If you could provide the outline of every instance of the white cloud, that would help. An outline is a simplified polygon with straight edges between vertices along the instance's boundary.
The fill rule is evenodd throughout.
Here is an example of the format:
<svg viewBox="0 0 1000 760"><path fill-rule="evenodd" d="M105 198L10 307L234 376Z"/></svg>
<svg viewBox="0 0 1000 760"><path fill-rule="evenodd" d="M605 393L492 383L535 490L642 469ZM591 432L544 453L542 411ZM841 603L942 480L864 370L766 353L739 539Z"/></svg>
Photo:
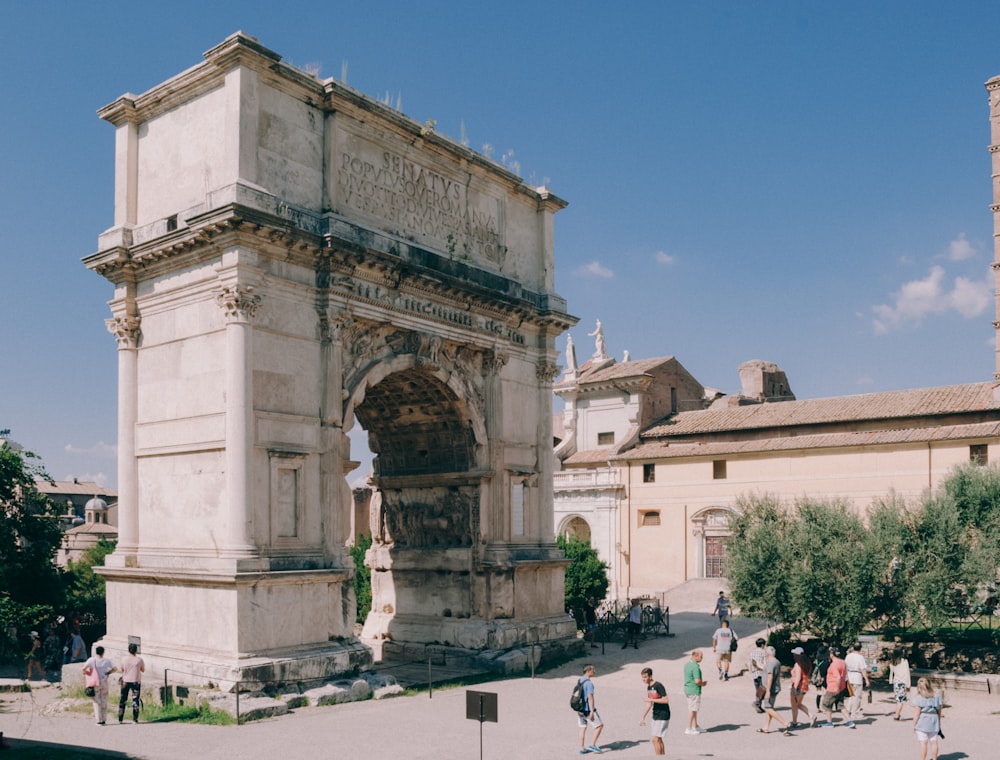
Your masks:
<svg viewBox="0 0 1000 760"><path fill-rule="evenodd" d="M894 295L894 304L879 304L872 308L874 313L873 326L875 334L880 335L909 324L920 324L924 317L931 314L939 314L954 311L967 318L978 316L988 308L991 296L991 287L988 280L974 281L964 277L956 277L951 288L947 290L946 273L942 266L932 266L926 278L905 283Z"/></svg>
<svg viewBox="0 0 1000 760"><path fill-rule="evenodd" d="M857 378L855 382L856 386L870 386L874 384L874 380L871 376L865 375Z"/></svg>
<svg viewBox="0 0 1000 760"><path fill-rule="evenodd" d="M954 261L962 261L974 257L977 253L975 248L966 238L965 233L960 233L958 237L949 244L947 255L948 259Z"/></svg>
<svg viewBox="0 0 1000 760"><path fill-rule="evenodd" d="M115 459L117 456L117 445L113 444L106 444L102 440L89 447L78 447L68 443L64 447L64 451L69 454L84 456L94 456Z"/></svg>
<svg viewBox="0 0 1000 760"><path fill-rule="evenodd" d="M676 256L672 254L669 254L664 251L658 251L655 255L656 262L663 265L672 265L676 260Z"/></svg>
<svg viewBox="0 0 1000 760"><path fill-rule="evenodd" d="M605 267L599 262L595 260L578 268L576 274L587 277L594 277L606 279L610 279L614 277L613 271Z"/></svg>

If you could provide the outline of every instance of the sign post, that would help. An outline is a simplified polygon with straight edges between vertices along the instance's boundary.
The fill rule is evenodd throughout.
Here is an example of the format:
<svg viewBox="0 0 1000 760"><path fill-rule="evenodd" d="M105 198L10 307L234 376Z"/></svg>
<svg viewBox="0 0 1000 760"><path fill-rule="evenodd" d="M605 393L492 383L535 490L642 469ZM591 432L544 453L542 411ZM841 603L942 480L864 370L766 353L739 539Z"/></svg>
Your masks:
<svg viewBox="0 0 1000 760"><path fill-rule="evenodd" d="M466 695L466 719L477 720L480 726L480 756L481 760L483 756L483 733L482 724L486 721L498 723L498 702L496 693L482 692L467 690Z"/></svg>

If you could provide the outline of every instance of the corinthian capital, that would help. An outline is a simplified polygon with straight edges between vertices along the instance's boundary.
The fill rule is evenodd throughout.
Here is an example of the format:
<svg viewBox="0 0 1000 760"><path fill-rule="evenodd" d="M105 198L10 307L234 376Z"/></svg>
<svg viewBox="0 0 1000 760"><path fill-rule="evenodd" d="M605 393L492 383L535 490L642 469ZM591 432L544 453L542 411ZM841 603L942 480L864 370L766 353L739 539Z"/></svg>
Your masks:
<svg viewBox="0 0 1000 760"><path fill-rule="evenodd" d="M261 296L253 294L253 286L244 286L233 285L223 287L221 292L215 297L219 306L224 310L227 321L247 322L253 318L261 301Z"/></svg>
<svg viewBox="0 0 1000 760"><path fill-rule="evenodd" d="M561 368L557 365L543 361L536 364L536 378L540 381L546 383L552 383L559 374Z"/></svg>
<svg viewBox="0 0 1000 760"><path fill-rule="evenodd" d="M137 316L133 317L127 316L117 316L105 320L108 331L116 337L119 349L136 348L141 333L140 326L141 319Z"/></svg>

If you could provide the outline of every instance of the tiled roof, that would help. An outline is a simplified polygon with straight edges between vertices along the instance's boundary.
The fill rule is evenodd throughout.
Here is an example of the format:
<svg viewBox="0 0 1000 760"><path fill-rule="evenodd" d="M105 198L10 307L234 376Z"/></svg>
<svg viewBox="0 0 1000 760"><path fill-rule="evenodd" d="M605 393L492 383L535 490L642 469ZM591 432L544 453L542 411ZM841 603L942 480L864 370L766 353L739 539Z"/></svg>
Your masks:
<svg viewBox="0 0 1000 760"><path fill-rule="evenodd" d="M117 492L111 489L107 489L94 482L93 481L56 481L52 483L45 481L37 481L36 486L41 493L52 495L71 495L106 496L117 497Z"/></svg>
<svg viewBox="0 0 1000 760"><path fill-rule="evenodd" d="M590 369L591 361L586 362L578 369L576 382L580 384L605 382L618 379L641 376L653 369L676 360L673 356L636 360L631 360L627 362L618 362L595 369ZM563 384L567 382L565 374L558 384Z"/></svg>
<svg viewBox="0 0 1000 760"><path fill-rule="evenodd" d="M1000 421L969 424L928 427L903 428L872 431L844 432L776 437L737 441L717 440L706 442L670 442L662 440L650 440L619 454L606 451L579 452L567 460L567 464L583 464L613 460L646 460L703 456L711 456L810 449L871 446L898 444L921 444L935 441L994 438L1000 436Z"/></svg>
<svg viewBox="0 0 1000 760"><path fill-rule="evenodd" d="M646 429L642 434L643 440L677 436L782 428L786 436L796 426L867 421L881 421L1000 409L1000 403L994 400L993 391L996 384L991 382L818 399L812 399L727 407L679 413Z"/></svg>

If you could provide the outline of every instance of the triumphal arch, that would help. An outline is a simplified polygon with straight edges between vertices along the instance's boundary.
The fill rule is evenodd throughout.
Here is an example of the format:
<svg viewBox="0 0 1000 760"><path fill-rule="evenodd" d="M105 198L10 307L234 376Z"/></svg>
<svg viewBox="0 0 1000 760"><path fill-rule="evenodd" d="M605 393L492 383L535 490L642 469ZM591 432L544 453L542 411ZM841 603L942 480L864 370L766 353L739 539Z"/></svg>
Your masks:
<svg viewBox="0 0 1000 760"><path fill-rule="evenodd" d="M135 635L153 667L222 683L306 679L341 673L379 657L389 647L451 646L482 652L569 640L575 633L563 610L563 558L552 542L551 384L557 373L555 338L575 322L554 290L553 216L566 204L544 188L531 188L501 166L335 80L321 80L288 64L253 38L238 32L205 54L203 62L141 95L126 94L98 113L116 127L114 223L84 264L115 284L108 325L119 347L119 543L107 560L108 646L114 651ZM354 500L345 478L355 467L347 434L356 420L368 431L377 493L371 513L373 608L360 637L355 636L354 566L348 551Z"/></svg>

